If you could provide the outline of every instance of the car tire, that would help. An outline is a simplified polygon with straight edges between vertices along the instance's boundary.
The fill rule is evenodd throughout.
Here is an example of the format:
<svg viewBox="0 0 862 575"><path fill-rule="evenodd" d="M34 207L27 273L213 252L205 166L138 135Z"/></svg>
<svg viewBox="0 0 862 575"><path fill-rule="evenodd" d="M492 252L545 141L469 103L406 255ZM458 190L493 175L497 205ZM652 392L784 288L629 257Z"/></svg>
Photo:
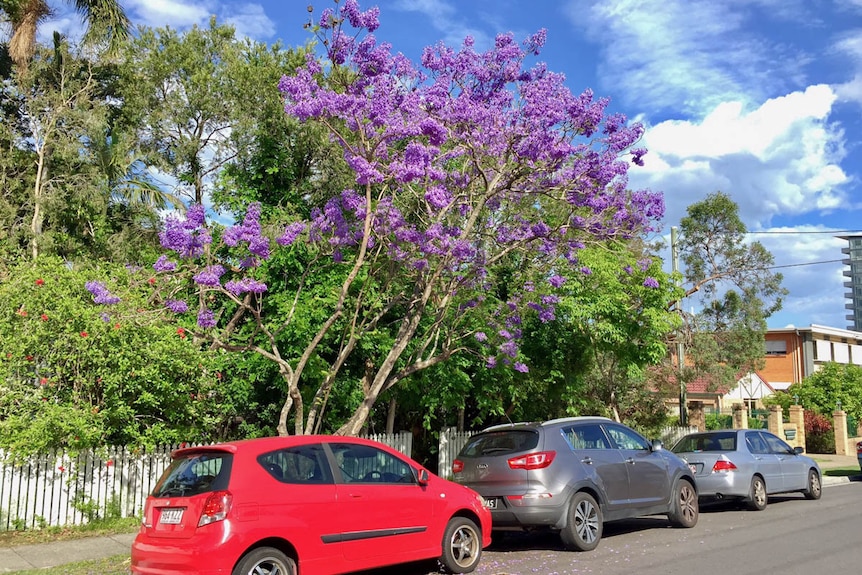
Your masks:
<svg viewBox="0 0 862 575"><path fill-rule="evenodd" d="M747 498L746 503L749 509L756 511L762 511L767 507L768 501L768 497L764 480L759 476L754 476L752 479L748 498Z"/></svg>
<svg viewBox="0 0 862 575"><path fill-rule="evenodd" d="M259 573L275 573L287 575L296 575L297 570L295 561L277 549L269 547L261 547L251 551L242 558L232 571L232 575L255 575Z"/></svg>
<svg viewBox="0 0 862 575"><path fill-rule="evenodd" d="M822 494L822 485L819 473L815 469L809 470L807 488L803 492L806 499L813 500L819 500Z"/></svg>
<svg viewBox="0 0 862 575"><path fill-rule="evenodd" d="M561 530L560 536L565 546L570 550L583 551L591 551L597 547L602 536L603 524L602 512L595 499L587 493L579 492L574 495L570 504L567 525Z"/></svg>
<svg viewBox="0 0 862 575"><path fill-rule="evenodd" d="M693 528L697 523L699 515L698 495L693 485L686 480L680 479L674 489L671 504L671 509L668 515L669 522L675 527L686 528Z"/></svg>
<svg viewBox="0 0 862 575"><path fill-rule="evenodd" d="M482 532L472 520L462 517L454 517L449 522L445 531L443 539L442 555L439 560L447 573L468 573L473 571L480 561L482 549Z"/></svg>

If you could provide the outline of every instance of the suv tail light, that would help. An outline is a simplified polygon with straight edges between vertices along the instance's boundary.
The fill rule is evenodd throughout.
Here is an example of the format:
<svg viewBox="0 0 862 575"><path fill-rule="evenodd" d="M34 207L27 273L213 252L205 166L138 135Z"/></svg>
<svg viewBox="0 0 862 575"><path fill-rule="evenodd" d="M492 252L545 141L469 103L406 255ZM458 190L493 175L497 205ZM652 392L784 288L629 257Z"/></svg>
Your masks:
<svg viewBox="0 0 862 575"><path fill-rule="evenodd" d="M860 442L857 442L856 447L857 455L862 454L862 441L858 441Z"/></svg>
<svg viewBox="0 0 862 575"><path fill-rule="evenodd" d="M527 470L542 469L548 467L553 461L556 455L555 451L545 451L543 452L533 453L508 459L507 462L511 469L523 469Z"/></svg>
<svg viewBox="0 0 862 575"><path fill-rule="evenodd" d="M454 475L463 471L464 465L463 461L457 459L453 461L452 466L452 471Z"/></svg>
<svg viewBox="0 0 862 575"><path fill-rule="evenodd" d="M717 460L712 469L712 472L728 472L737 470L737 466L730 461L722 459Z"/></svg>
<svg viewBox="0 0 862 575"><path fill-rule="evenodd" d="M198 524L199 527L225 519L230 510L232 502L232 494L227 490L212 492L207 498L204 504Z"/></svg>

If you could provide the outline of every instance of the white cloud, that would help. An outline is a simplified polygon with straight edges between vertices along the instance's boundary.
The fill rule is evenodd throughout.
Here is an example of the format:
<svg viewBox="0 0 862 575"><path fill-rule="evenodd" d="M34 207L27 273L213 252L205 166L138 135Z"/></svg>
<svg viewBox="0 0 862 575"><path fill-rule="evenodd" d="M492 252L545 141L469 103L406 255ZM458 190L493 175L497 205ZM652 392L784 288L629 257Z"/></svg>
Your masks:
<svg viewBox="0 0 862 575"><path fill-rule="evenodd" d="M206 22L211 14L216 13L216 5L212 2L196 0L125 0L124 5L130 18L137 24L152 27L162 27L169 26L174 29L181 29L196 25L200 25Z"/></svg>
<svg viewBox="0 0 862 575"><path fill-rule="evenodd" d="M276 25L265 13L262 6L258 4L242 3L227 3L224 8L223 16L226 22L234 27L238 37L248 37L259 41L263 41L272 38L276 33Z"/></svg>
<svg viewBox="0 0 862 575"><path fill-rule="evenodd" d="M830 211L848 204L845 188L850 179L839 165L844 156L842 131L829 122L829 114L837 96L829 86L820 85L769 100L748 112L740 102L726 102L717 106L701 120L669 120L647 128L643 143L649 150L644 169L633 169L630 173L633 187L646 187L665 192L669 222L677 222L687 206L718 190L728 193L737 203L749 229L766 229L775 215Z"/></svg>

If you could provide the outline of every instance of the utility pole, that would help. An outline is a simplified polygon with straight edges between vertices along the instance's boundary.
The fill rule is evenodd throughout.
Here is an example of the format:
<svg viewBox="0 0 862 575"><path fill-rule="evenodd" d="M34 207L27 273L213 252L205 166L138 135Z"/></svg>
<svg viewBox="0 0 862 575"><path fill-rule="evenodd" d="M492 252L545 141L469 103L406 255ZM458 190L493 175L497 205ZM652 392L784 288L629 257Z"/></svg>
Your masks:
<svg viewBox="0 0 862 575"><path fill-rule="evenodd" d="M680 426L687 426L687 396L686 383L683 378L683 373L685 364L684 357L683 332L679 331L676 337L676 342L678 365L677 377L679 388L679 422ZM679 271L678 252L678 243L677 226L671 226L671 246L672 268L673 273L678 276ZM681 315L681 301L677 299L674 306L675 310ZM677 279L677 286L681 287L680 279Z"/></svg>

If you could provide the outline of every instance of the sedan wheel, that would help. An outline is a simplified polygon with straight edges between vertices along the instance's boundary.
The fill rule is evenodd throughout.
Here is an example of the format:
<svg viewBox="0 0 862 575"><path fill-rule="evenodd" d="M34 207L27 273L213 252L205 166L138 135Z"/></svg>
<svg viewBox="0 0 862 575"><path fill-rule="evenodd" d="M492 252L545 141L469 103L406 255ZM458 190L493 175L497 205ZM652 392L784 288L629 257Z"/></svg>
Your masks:
<svg viewBox="0 0 862 575"><path fill-rule="evenodd" d="M672 502L671 510L668 514L668 518L672 525L676 527L690 528L695 526L698 520L699 514L698 496L693 486L688 481L680 479L674 491Z"/></svg>
<svg viewBox="0 0 862 575"><path fill-rule="evenodd" d="M242 558L233 571L231 575L296 575L296 562L277 549L266 547L262 547L252 551Z"/></svg>
<svg viewBox="0 0 862 575"><path fill-rule="evenodd" d="M589 551L597 548L602 532L602 514L594 498L587 493L579 492L574 496L570 506L569 516L567 526L561 530L561 537L565 545L570 549L581 551Z"/></svg>
<svg viewBox="0 0 862 575"><path fill-rule="evenodd" d="M768 501L768 497L765 484L762 478L758 476L752 478L749 498L747 502L748 507L752 510L761 511L766 508Z"/></svg>
<svg viewBox="0 0 862 575"><path fill-rule="evenodd" d="M443 552L440 561L447 572L452 573L468 573L473 571L477 566L481 556L482 546L482 537L481 532L474 522L469 519L461 517L451 519L444 534L443 545Z"/></svg>
<svg viewBox="0 0 862 575"><path fill-rule="evenodd" d="M814 469L810 469L808 476L808 484L807 488L804 492L805 499L814 500L820 499L822 492L822 486L819 474Z"/></svg>

